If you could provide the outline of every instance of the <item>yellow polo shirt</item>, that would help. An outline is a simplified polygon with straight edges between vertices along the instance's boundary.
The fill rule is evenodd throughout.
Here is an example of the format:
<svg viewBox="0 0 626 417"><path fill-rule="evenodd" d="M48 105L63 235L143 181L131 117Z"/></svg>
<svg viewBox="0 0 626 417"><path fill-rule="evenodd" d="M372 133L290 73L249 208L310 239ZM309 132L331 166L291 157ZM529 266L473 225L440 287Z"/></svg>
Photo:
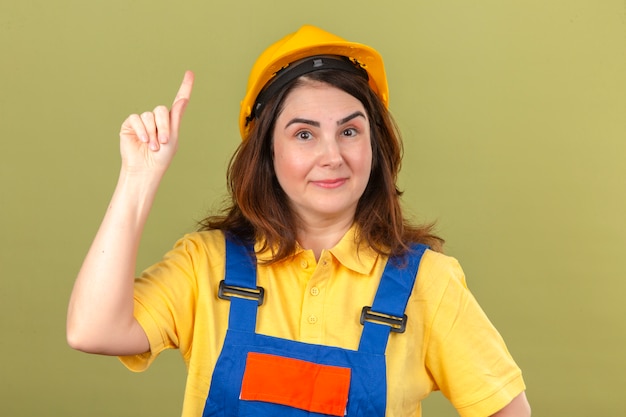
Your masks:
<svg viewBox="0 0 626 417"><path fill-rule="evenodd" d="M467 288L463 272L456 259L428 250L423 257L406 311L408 321L405 333L391 333L387 348L387 417L421 416L421 401L433 390L441 390L463 417L487 416L502 408L525 389L520 370L511 357L501 337L489 321ZM217 298L218 285L224 276L225 246L223 234L219 231L190 233L179 240L163 260L144 271L135 284L135 315L149 338L151 351L142 355L122 357L122 362L133 371L143 371L163 349L179 348L188 370L182 417L201 417L214 368L226 334L230 302ZM362 330L359 320L362 306L371 305L387 259L367 247L357 249L354 239L355 232L352 228L334 248L324 251L317 262L310 250L298 250L291 258L276 264L257 267L258 285L265 288L265 303L258 308L257 332L277 337L356 350ZM265 259L269 254L259 254L258 259Z"/></svg>

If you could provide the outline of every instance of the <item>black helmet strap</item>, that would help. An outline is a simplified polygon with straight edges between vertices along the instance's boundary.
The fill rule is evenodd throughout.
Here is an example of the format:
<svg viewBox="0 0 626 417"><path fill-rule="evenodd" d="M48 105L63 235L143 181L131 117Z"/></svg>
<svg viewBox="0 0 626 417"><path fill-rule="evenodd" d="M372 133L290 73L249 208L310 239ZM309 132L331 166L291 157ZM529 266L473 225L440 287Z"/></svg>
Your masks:
<svg viewBox="0 0 626 417"><path fill-rule="evenodd" d="M309 57L288 65L277 72L272 79L261 91L257 97L250 115L246 119L246 126L261 112L263 107L269 99L279 92L290 82L306 74L321 70L339 70L349 72L357 75L369 80L368 72L358 64L346 57L340 56L335 56L322 55Z"/></svg>

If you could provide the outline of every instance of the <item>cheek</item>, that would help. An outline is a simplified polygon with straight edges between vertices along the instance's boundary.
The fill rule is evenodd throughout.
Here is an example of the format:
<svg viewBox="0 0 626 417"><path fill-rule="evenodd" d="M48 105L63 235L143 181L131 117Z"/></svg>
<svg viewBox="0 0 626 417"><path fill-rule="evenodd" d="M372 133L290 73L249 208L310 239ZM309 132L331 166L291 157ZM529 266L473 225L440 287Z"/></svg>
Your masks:
<svg viewBox="0 0 626 417"><path fill-rule="evenodd" d="M306 153L302 152L282 146L276 146L273 155L275 169L293 173L300 172L305 169L311 158Z"/></svg>
<svg viewBox="0 0 626 417"><path fill-rule="evenodd" d="M306 167L306 160L300 155L289 152L282 147L275 148L273 156L274 160L274 171L278 181L284 189L285 187L289 188L289 185L294 183L306 176L308 171Z"/></svg>
<svg viewBox="0 0 626 417"><path fill-rule="evenodd" d="M358 164L360 171L368 174L372 171L373 167L373 155L372 150L369 143L362 151L359 155L358 161L354 161Z"/></svg>

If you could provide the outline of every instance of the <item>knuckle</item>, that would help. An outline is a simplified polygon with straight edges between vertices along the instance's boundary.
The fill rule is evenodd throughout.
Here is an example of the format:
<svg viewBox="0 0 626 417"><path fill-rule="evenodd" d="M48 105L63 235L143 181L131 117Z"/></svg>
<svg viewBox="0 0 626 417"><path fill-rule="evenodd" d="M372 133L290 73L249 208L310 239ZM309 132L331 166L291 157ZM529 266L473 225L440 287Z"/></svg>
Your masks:
<svg viewBox="0 0 626 417"><path fill-rule="evenodd" d="M146 120L150 120L154 119L154 114L151 112L146 111L141 114L141 119Z"/></svg>
<svg viewBox="0 0 626 417"><path fill-rule="evenodd" d="M131 123L136 121L140 119L140 116L137 114L130 114L126 119L125 121Z"/></svg>

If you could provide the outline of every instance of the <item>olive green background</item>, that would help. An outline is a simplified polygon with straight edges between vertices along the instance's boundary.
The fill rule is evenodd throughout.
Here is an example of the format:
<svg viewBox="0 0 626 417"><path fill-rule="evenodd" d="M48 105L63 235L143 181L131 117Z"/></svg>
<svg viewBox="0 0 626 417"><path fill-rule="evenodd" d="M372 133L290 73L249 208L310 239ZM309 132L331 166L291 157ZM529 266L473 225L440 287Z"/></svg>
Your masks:
<svg viewBox="0 0 626 417"><path fill-rule="evenodd" d="M196 87L184 121L179 152L164 182L145 232L138 267L151 264L223 198L227 160L238 142L237 116L249 69L257 55L269 44L305 23L316 24L343 37L375 46L385 57L391 92L391 108L404 134L406 155L401 178L407 208L418 221L437 220L439 232L448 240L446 252L460 259L474 294L505 338L512 353L523 369L534 416L626 416L626 267L626 3L622 0L436 1L412 0L384 2L380 0L299 2L294 0L254 1L0 0L0 416L174 416L180 413L185 377L184 364L176 352L167 352L144 374L129 373L116 359L73 352L65 343L64 325L67 302L75 276L113 191L119 166L118 129L125 116L171 102L186 68L196 71ZM424 416L453 416L457 414L439 393L426 400Z"/></svg>

